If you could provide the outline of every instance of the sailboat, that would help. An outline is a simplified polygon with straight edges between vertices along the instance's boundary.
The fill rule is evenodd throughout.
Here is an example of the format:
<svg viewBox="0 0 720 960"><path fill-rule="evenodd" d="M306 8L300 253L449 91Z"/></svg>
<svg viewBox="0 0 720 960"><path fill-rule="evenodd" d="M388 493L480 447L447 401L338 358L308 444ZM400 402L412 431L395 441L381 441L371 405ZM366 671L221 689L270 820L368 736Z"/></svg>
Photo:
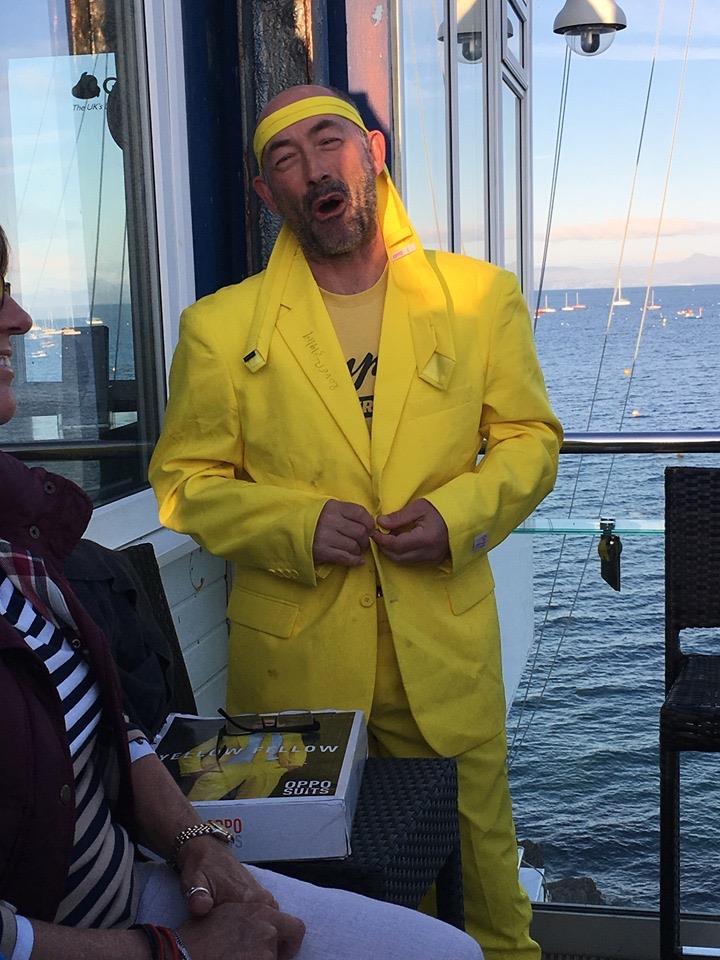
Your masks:
<svg viewBox="0 0 720 960"><path fill-rule="evenodd" d="M617 294L612 304L614 306L623 306L630 305L631 301L623 297L621 284L619 281L617 290Z"/></svg>
<svg viewBox="0 0 720 960"><path fill-rule="evenodd" d="M565 292L565 305L560 309L564 312L570 312L575 309L574 305L569 305L568 300L568 294L569 293Z"/></svg>
<svg viewBox="0 0 720 960"><path fill-rule="evenodd" d="M545 297L544 306L540 307L536 310L536 316L544 314L552 313L556 312L555 308L548 305L548 296L546 293Z"/></svg>
<svg viewBox="0 0 720 960"><path fill-rule="evenodd" d="M651 302L647 305L647 310L657 310L661 309L661 305L655 303L654 294L654 287L651 291Z"/></svg>
<svg viewBox="0 0 720 960"><path fill-rule="evenodd" d="M582 309L586 309L587 307L584 303L580 303L579 300L579 294L576 290L576 304L574 305L574 309L577 310Z"/></svg>

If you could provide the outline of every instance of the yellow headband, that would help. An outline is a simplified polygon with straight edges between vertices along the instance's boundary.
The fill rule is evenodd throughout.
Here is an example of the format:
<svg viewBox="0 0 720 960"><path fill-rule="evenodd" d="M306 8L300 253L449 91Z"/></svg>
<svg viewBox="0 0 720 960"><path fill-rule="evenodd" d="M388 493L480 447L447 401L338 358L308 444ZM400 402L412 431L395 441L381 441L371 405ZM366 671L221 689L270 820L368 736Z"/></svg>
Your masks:
<svg viewBox="0 0 720 960"><path fill-rule="evenodd" d="M304 119L315 116L328 114L342 117L352 122L366 132L366 128L358 111L353 105L335 96L315 96L296 101L271 113L259 123L254 134L253 149L259 167L261 167L262 155L267 144L273 137L289 126Z"/></svg>

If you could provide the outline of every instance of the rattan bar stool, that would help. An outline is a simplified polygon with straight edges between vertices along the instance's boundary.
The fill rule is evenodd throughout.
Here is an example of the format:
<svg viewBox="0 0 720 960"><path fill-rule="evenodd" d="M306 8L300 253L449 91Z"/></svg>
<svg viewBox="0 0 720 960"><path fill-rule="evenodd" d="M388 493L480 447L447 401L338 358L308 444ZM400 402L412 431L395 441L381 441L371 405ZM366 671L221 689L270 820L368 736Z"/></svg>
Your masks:
<svg viewBox="0 0 720 960"><path fill-rule="evenodd" d="M666 698L660 713L660 936L661 960L674 960L683 956L680 938L680 848L679 813L680 789L680 753L685 751L720 752L720 654L684 653L680 643L681 630L720 627L720 468L671 467L665 471L665 670Z"/></svg>
<svg viewBox="0 0 720 960"><path fill-rule="evenodd" d="M418 907L425 894L435 882L438 918L464 930L464 910L457 800L456 762L449 758L369 758L366 764L351 836L352 852L348 858L339 860L287 861L261 864L278 872L322 886L339 888L411 908Z"/></svg>

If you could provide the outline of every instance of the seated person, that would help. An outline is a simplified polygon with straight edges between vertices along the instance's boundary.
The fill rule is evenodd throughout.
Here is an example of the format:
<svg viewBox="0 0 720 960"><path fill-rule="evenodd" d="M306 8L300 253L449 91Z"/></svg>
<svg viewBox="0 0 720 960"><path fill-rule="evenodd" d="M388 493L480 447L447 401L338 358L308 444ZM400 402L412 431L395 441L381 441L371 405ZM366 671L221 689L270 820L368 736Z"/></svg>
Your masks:
<svg viewBox="0 0 720 960"><path fill-rule="evenodd" d="M0 728L3 733L3 783L0 801L0 954L6 960L66 960L75 956L97 960L277 960L376 960L476 960L482 955L473 940L457 930L421 914L340 891L326 890L238 863L219 830L201 822L143 736L122 713L119 679L105 638L72 591L62 568L90 519L91 503L72 482L39 468L31 469L0 451ZM26 334L32 321L13 298L5 280L8 264L7 240L0 227L0 425L15 415L11 337ZM134 852L138 840L175 864L175 872L165 863L138 863Z"/></svg>

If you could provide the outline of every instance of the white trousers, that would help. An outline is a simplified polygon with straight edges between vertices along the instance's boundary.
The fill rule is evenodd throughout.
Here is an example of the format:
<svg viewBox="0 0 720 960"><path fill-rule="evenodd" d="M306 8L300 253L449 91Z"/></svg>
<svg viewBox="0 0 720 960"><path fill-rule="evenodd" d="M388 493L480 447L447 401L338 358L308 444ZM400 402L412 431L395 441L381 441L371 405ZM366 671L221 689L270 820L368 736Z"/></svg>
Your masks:
<svg viewBox="0 0 720 960"><path fill-rule="evenodd" d="M339 890L322 888L248 865L261 884L272 893L282 910L303 920L306 927L306 935L296 960L482 960L482 954L476 942L457 929L416 911ZM141 891L136 922L158 924L178 928L188 917L186 902L181 892L177 875L165 864L144 863L136 865L136 881Z"/></svg>

